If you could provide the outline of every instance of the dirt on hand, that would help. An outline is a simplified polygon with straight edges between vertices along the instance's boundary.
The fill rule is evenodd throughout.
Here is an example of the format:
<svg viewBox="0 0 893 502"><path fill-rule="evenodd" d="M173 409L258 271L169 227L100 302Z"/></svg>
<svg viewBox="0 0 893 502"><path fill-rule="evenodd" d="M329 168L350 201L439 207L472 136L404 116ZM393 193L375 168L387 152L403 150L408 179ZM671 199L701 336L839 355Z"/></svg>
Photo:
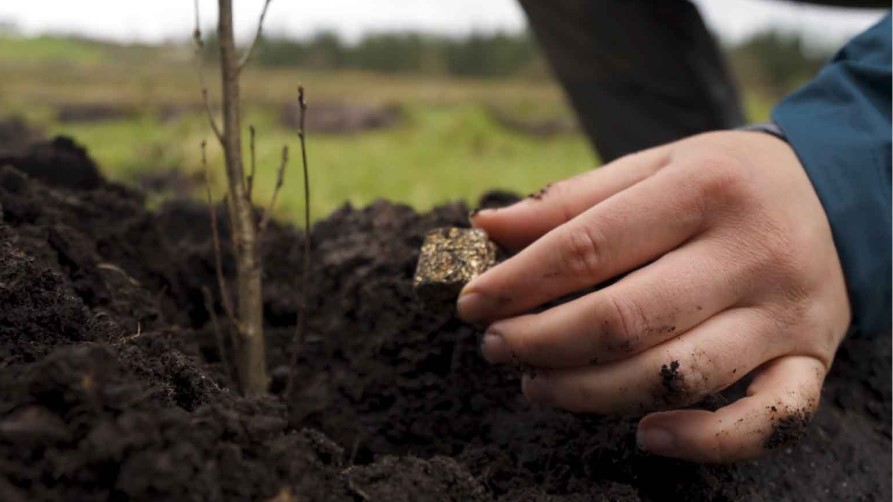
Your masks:
<svg viewBox="0 0 893 502"><path fill-rule="evenodd" d="M509 500L513 501L790 499L811 500L889 499L891 495L890 333L845 340L826 383L822 403L796 445L785 441L760 460L727 466L702 466L645 455L635 448L635 418L585 416L532 406L519 394L520 374L512 367L491 367L479 355L480 332L460 322L451 311L429 312L416 301L411 282L423 236L434 227L467 225L467 207L447 204L421 216L405 206L380 201L360 210L345 206L314 226L309 335L300 349L297 386L287 405L278 394L249 400L236 395L223 367L201 287L216 287L206 206L192 201L174 201L151 213L145 209L142 194L100 178L89 186L47 173L87 170L92 163L72 142L56 140L40 156L4 159L0 174L0 500ZM264 297L271 375L286 372L297 309L303 234L293 227L273 224L260 245L265 267ZM224 270L232 278L233 262L226 252Z"/></svg>

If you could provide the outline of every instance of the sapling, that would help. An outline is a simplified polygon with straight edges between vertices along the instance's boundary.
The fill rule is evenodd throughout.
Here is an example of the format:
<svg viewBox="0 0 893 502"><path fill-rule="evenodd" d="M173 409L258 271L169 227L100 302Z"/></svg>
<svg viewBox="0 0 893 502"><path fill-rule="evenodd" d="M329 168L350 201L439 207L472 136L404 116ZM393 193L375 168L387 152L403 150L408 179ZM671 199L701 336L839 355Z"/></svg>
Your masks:
<svg viewBox="0 0 893 502"><path fill-rule="evenodd" d="M299 305L295 336L292 346L292 353L285 396L291 398L297 373L299 348L304 341L308 327L308 306L309 272L311 264L310 186L305 133L305 121L307 106L305 96L304 87L299 84L298 91L299 119L298 135L300 143L304 183L304 223L305 233Z"/></svg>
<svg viewBox="0 0 893 502"><path fill-rule="evenodd" d="M215 263L223 306L235 332L233 343L236 372L242 393L246 395L256 395L266 391L268 384L263 327L262 269L258 243L268 224L273 204L280 189L287 161L287 149L283 148L283 153L272 200L258 223L253 207L251 190L245 176L242 153L240 94L239 80L241 72L248 63L262 33L263 22L271 1L265 0L255 36L247 50L239 57L235 44L233 28L232 0L218 0L218 34L219 40L223 119L222 128L218 125L211 108L201 66L201 51L203 44L201 36L198 4L195 0L196 25L194 33L202 95L209 123L224 152L227 183L226 207L236 267L236 304L234 308L222 275L219 244L216 234L216 218L212 207L212 230L215 234ZM254 184L253 151L252 146L252 167L250 183Z"/></svg>

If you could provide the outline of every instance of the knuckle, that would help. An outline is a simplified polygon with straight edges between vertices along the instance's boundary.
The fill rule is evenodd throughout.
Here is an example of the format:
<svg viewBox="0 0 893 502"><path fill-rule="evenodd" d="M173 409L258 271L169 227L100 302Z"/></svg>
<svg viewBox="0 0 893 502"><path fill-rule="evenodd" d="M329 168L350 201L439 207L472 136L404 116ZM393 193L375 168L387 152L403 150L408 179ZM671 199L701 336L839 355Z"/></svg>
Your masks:
<svg viewBox="0 0 893 502"><path fill-rule="evenodd" d="M662 365L660 372L660 385L656 398L656 402L659 407L674 408L691 405L706 397L711 391L707 374L698 364L680 364L677 359L670 363Z"/></svg>
<svg viewBox="0 0 893 502"><path fill-rule="evenodd" d="M607 304L608 311L603 321L605 327L603 343L606 349L618 352L630 352L635 351L641 335L646 329L647 321L642 310L635 301L628 300L611 297Z"/></svg>
<svg viewBox="0 0 893 502"><path fill-rule="evenodd" d="M547 191L543 197L555 202L560 212L561 221L564 223L571 221L578 213L569 202L570 198L568 196L571 191L571 180L562 180L547 186Z"/></svg>
<svg viewBox="0 0 893 502"><path fill-rule="evenodd" d="M714 203L739 203L747 200L751 192L749 171L746 165L740 160L730 155L722 153L707 153L700 158L698 162L693 165L693 177L696 185L705 199Z"/></svg>
<svg viewBox="0 0 893 502"><path fill-rule="evenodd" d="M568 274L573 277L594 277L598 273L600 257L603 253L603 241L596 230L587 225L575 225L563 232L560 258L562 265Z"/></svg>
<svg viewBox="0 0 893 502"><path fill-rule="evenodd" d="M779 400L778 403L769 407L769 420L771 427L771 431L765 440L763 445L766 450L771 450L798 443L803 437L811 421L817 406L817 402L804 402L800 400Z"/></svg>
<svg viewBox="0 0 893 502"><path fill-rule="evenodd" d="M804 249L796 229L782 223L766 217L760 225L761 242L765 254L764 258L768 263L772 263L784 270L800 269L805 262Z"/></svg>

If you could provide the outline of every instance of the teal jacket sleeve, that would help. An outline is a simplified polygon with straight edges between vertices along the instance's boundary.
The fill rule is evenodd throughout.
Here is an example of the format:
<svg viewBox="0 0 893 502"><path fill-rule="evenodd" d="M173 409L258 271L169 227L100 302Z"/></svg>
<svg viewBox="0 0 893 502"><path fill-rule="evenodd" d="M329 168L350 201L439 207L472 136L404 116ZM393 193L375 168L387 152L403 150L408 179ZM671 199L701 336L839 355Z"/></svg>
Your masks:
<svg viewBox="0 0 893 502"><path fill-rule="evenodd" d="M883 20L848 43L822 70L817 77L782 101L773 111L773 120L781 129L802 163L827 213L845 276L853 313L852 331L870 334L888 330L891 324L891 19L889 13Z"/></svg>

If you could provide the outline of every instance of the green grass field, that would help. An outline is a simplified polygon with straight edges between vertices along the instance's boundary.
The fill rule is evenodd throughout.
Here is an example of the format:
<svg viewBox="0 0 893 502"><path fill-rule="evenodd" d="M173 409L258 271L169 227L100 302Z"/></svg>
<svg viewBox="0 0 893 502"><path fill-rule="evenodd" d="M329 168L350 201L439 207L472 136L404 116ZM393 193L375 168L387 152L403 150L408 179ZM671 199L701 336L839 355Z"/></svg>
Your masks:
<svg viewBox="0 0 893 502"><path fill-rule="evenodd" d="M584 139L577 134L550 139L534 139L504 130L494 123L480 107L456 105L426 106L417 105L408 108L406 122L394 129L347 135L309 135L308 146L312 183L312 214L322 217L347 201L357 205L364 205L379 197L409 204L421 211L455 198L473 201L485 190L496 187L523 192L533 191L547 182L574 174L595 165L594 157ZM89 124L52 126L51 132L72 135L87 145L106 173L114 179L132 182L137 174L148 169L178 167L187 171L201 172L199 142L209 139L209 161L218 195L224 185L222 156L202 116L189 116L169 125L150 119ZM303 205L297 135L280 127L265 113L255 113L248 117L258 130L256 200L265 202L273 187L282 145L289 145L291 160L277 214L284 218L300 218Z"/></svg>
<svg viewBox="0 0 893 502"><path fill-rule="evenodd" d="M310 134L308 144L312 184L312 213L319 219L346 202L361 206L379 198L406 203L421 211L456 198L472 202L484 191L498 187L527 194L547 183L598 166L597 156L579 132L546 138L508 130L494 121L487 110L496 107L518 117L532 118L572 116L557 86L551 81L484 80L372 74L357 72L322 72L249 68L243 78L244 125L254 124L258 132L257 202L266 201L272 191L281 145L289 145L292 158L277 213L282 218L300 220L302 206L296 132L282 127L277 120L277 108L295 98L295 88L300 81L307 89L312 115L314 103L399 104L406 118L395 128L346 135ZM190 51L182 47L157 48L109 46L87 42L63 42L44 38L25 40L0 38L0 115L21 114L50 134L69 134L85 145L109 178L131 184L141 172L177 168L186 173L201 173L200 140L209 139L209 157L215 192L220 195L224 186L222 156L203 115L195 110L169 121L157 118L156 109L175 106L193 110L200 105L199 87ZM135 108L140 113L133 119L89 123L58 123L54 117L59 105L85 103ZM769 102L749 94L748 106L754 119L767 116ZM207 67L206 76L213 95L217 87L217 70Z"/></svg>

